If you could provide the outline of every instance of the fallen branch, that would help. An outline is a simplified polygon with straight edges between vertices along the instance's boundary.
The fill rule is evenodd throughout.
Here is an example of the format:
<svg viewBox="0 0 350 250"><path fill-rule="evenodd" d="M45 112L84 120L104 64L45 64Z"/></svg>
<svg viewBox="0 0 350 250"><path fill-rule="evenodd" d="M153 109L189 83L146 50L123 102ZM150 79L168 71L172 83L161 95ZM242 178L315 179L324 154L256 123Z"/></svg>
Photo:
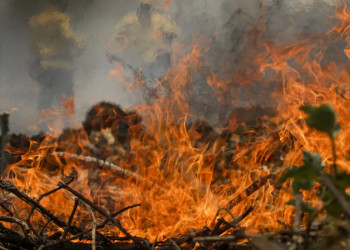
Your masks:
<svg viewBox="0 0 350 250"><path fill-rule="evenodd" d="M68 220L67 227L66 227L62 236L61 239L65 239L67 234L69 231L72 221L76 211L79 204L79 199L77 198L76 197L73 209L70 216Z"/></svg>
<svg viewBox="0 0 350 250"><path fill-rule="evenodd" d="M209 236L197 237L193 239L196 242L209 242L226 241L232 241L232 242L236 241L238 237L234 235L227 235L223 236Z"/></svg>
<svg viewBox="0 0 350 250"><path fill-rule="evenodd" d="M27 224L23 221L17 218L5 216L0 216L0 221L11 222L11 223L15 223L21 226L24 234L27 235L29 233L30 229Z"/></svg>
<svg viewBox="0 0 350 250"><path fill-rule="evenodd" d="M32 207L27 217L26 221L28 225L35 235L42 241L44 241L44 240L41 235L42 234L37 233L35 229L31 225L30 219L36 208L36 206L32 206ZM62 189L62 187L58 187L45 193L39 196L39 197L36 201L37 204L39 204L42 199L47 196L56 192L61 189ZM73 181L73 178L72 178L66 183L69 184ZM53 220L51 219L51 217L49 221Z"/></svg>
<svg viewBox="0 0 350 250"><path fill-rule="evenodd" d="M20 248L27 249L35 249L38 245L38 243L36 239L29 235L26 236L22 234L18 233L6 228L0 222L0 242L7 245L13 245L12 249L16 249Z"/></svg>
<svg viewBox="0 0 350 250"><path fill-rule="evenodd" d="M92 209L90 206L86 206L88 211L89 212L91 216L93 221L92 224L92 250L96 250L96 218Z"/></svg>
<svg viewBox="0 0 350 250"><path fill-rule="evenodd" d="M271 179L276 178L276 175L272 174L271 174L264 177L262 177L258 180L256 181L247 188L241 193L237 196L228 202L227 207L230 210L255 192L267 183L268 180Z"/></svg>
<svg viewBox="0 0 350 250"><path fill-rule="evenodd" d="M231 228L237 228L238 223L240 222L250 214L254 209L251 205L244 213L230 222L229 223L225 223L226 221L222 219L221 220L219 219L218 223L214 228L211 234L212 235L220 235L222 234ZM225 224L221 227L219 227L223 224Z"/></svg>
<svg viewBox="0 0 350 250"><path fill-rule="evenodd" d="M66 239L62 239L55 241L51 242L45 246L53 246L59 244L63 244L74 240L80 238L84 235L90 233L92 230L92 228L85 230L82 232L71 237ZM129 209L140 206L140 204L136 204L122 209L116 212L111 214L112 217L114 217ZM104 227L109 221L109 219L106 219L104 222L97 224L96 229L99 229ZM129 237L120 238L120 236L118 239L114 238L110 240L129 240ZM78 198L75 200L79 200Z"/></svg>
<svg viewBox="0 0 350 250"><path fill-rule="evenodd" d="M9 129L9 114L7 113L3 113L1 114L0 115L0 119L1 137L1 148L0 153L1 157L0 168L0 173L1 175L4 171L7 163L7 159L5 149L5 147L8 135Z"/></svg>
<svg viewBox="0 0 350 250"><path fill-rule="evenodd" d="M142 176L132 171L128 170L110 162L105 161L91 156L85 156L64 152L55 152L51 155L56 155L60 157L67 157L73 160L79 160L88 163L93 163L97 165L98 167L102 168L106 168L109 170L113 171L113 173L117 174L117 176L124 179L129 179L130 177L132 181L137 182L141 182L139 181L146 183L150 187L154 187L165 193L165 192L169 191L167 190L153 182L149 180L147 180Z"/></svg>
<svg viewBox="0 0 350 250"><path fill-rule="evenodd" d="M170 238L169 240L175 248L177 250L181 250L181 249L175 241Z"/></svg>
<svg viewBox="0 0 350 250"><path fill-rule="evenodd" d="M148 245L146 245L142 242L140 238L133 236L128 233L126 229L123 228L119 220L116 219L111 216L106 212L79 193L64 183L59 181L58 185L64 188L71 193L88 205L97 211L107 219L115 224L119 230L131 240L135 242L138 245L143 248L150 249Z"/></svg>
<svg viewBox="0 0 350 250"><path fill-rule="evenodd" d="M1 179L0 180L0 188L13 194L31 206L35 208L34 209L39 211L46 219L51 220L58 226L64 229L67 225L65 222L59 219L41 205L24 193L23 193L16 188L10 181L5 181Z"/></svg>

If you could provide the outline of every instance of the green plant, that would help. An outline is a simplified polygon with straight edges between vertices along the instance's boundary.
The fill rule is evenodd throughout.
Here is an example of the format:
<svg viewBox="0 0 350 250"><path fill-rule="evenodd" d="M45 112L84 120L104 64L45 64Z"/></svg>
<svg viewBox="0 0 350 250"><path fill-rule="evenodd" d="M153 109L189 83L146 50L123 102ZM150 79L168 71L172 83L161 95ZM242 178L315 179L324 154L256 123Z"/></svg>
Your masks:
<svg viewBox="0 0 350 250"><path fill-rule="evenodd" d="M299 108L308 115L306 122L309 127L325 133L328 135L331 141L333 156L333 162L330 174L325 171L325 165L322 161L321 156L317 153L311 153L304 150L303 165L301 166L294 166L285 171L279 180L283 183L288 179L292 179L293 194L297 198L289 203L296 206L296 212L303 211L301 212L312 214L313 219L321 210L325 210L327 214L337 218L344 216L350 217L350 198L345 191L348 186L350 186L350 176L347 172L339 170L336 164L336 156L335 139L339 133L341 128L337 121L337 116L333 108L330 105L326 104L318 107L308 106L303 106ZM318 193L320 198L323 203L323 207L320 211L307 205L307 203L301 200L301 194L300 190L310 190L314 187L315 183L320 183ZM296 218L301 215L296 214Z"/></svg>

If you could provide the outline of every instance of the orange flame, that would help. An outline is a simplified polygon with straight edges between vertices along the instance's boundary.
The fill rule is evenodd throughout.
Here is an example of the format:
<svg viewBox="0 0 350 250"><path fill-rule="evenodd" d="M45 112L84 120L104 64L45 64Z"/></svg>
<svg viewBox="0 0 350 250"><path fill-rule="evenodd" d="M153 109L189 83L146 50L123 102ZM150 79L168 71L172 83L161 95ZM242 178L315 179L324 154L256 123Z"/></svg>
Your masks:
<svg viewBox="0 0 350 250"><path fill-rule="evenodd" d="M123 119L129 124L130 149L121 148L112 161L120 167L136 174L122 179L113 169L101 168L72 156L88 157L91 138L81 129L57 138L64 128L64 116L74 116L73 104L71 100L64 103L63 107L43 113L50 126L51 134L47 134L40 143L32 141L29 148L20 161L7 167L6 173L19 189L36 198L41 194L55 188L62 174L67 175L73 173L76 177L71 186L91 200L111 212L135 203L141 203L141 208L135 208L120 216L122 223L128 231L137 236L158 239L187 232L191 229L199 229L204 225L211 225L219 208L224 207L254 182L273 173L279 173L289 167L301 163L302 149L320 153L326 163L330 163L332 154L327 137L307 128L298 106L306 103L314 105L330 103L337 111L343 129L336 142L339 168L350 171L346 158L350 149L349 72L335 62L323 62L323 51L336 40L332 38L337 34L337 40L344 38L349 43L349 10L345 7L337 9L336 15L340 21L329 33L313 36L293 44L278 44L267 40L263 45L265 51L255 57L254 62L258 70L253 77L241 78L244 84L269 77L268 82L277 81L281 85L273 90L273 96L276 101L278 114L272 118L266 118L258 129L248 129L241 134L237 132L240 125L234 116L230 121L227 130L232 132L229 139L235 142L232 155L225 155L229 146L223 135L213 139L206 139L207 133L200 130L198 125L189 126L190 108L188 101L192 96L192 84L195 76L205 65L200 47L195 45L189 54L172 67L159 84L162 91L152 105L145 105L136 108L142 118L142 125L132 122L114 110L106 119L106 123L112 120L111 126L101 127L101 133L107 134L119 129L119 124L112 121ZM291 224L293 208L287 204L291 197L288 185L277 190L272 180L250 195L230 210L235 215L241 214L249 205L254 205L254 211L241 223L251 231L279 229L278 220ZM64 220L68 219L72 209L74 198L69 192L60 191L43 199L42 205ZM206 77L220 102L232 104L225 96L225 92L230 90L233 83L228 80L221 80L217 73ZM79 206L76 216L78 225L83 226L91 220L89 213ZM118 134L107 142L103 152L109 156L113 153L112 145L119 139ZM29 207L21 201L11 200L20 209L20 216L28 215ZM41 215L35 212L31 222L38 227L45 223ZM303 193L311 203L318 205L318 199L311 193ZM113 235L121 234L109 225L104 230ZM97 107L96 117L106 111ZM344 53L349 57L349 45ZM58 155L62 150L67 154ZM57 122L57 116L63 118ZM117 67L116 74L120 73ZM241 137L245 138L242 144Z"/></svg>

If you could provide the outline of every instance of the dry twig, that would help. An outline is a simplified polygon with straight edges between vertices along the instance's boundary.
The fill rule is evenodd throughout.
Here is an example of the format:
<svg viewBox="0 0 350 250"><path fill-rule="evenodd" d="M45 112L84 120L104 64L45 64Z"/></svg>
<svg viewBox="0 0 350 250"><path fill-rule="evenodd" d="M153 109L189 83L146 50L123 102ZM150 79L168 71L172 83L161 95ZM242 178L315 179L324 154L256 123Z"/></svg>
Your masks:
<svg viewBox="0 0 350 250"><path fill-rule="evenodd" d="M272 174L271 174L264 177L262 177L258 180L256 181L247 188L241 193L234 198L227 204L227 208L230 210L248 197L266 184L269 179L277 178L276 177L276 175Z"/></svg>
<svg viewBox="0 0 350 250"><path fill-rule="evenodd" d="M27 235L29 233L30 229L27 224L23 221L17 218L5 216L0 216L0 221L11 222L11 223L15 223L21 226L24 234Z"/></svg>
<svg viewBox="0 0 350 250"><path fill-rule="evenodd" d="M86 205L86 207L91 216L93 221L92 224L92 250L96 250L96 218L92 209L90 206Z"/></svg>
<svg viewBox="0 0 350 250"><path fill-rule="evenodd" d="M71 193L88 205L97 211L107 219L115 224L120 231L126 235L129 239L133 241L142 248L150 249L149 246L144 244L140 239L140 238L133 236L128 233L126 229L123 228L119 220L116 219L111 216L106 212L99 207L94 204L89 200L79 193L64 183L63 182L59 182L58 185L64 188Z"/></svg>
<svg viewBox="0 0 350 250"><path fill-rule="evenodd" d="M90 156L85 156L64 152L54 152L53 155L56 155L60 157L68 157L74 160L78 160L86 162L91 162L95 163L101 168L105 167L109 170L113 171L118 177L126 179L131 178L132 181L137 182L141 181L145 183L150 187L154 187L158 189L164 193L168 191L162 187L153 182L149 180L147 180L142 176L132 171L123 168L115 164Z"/></svg>

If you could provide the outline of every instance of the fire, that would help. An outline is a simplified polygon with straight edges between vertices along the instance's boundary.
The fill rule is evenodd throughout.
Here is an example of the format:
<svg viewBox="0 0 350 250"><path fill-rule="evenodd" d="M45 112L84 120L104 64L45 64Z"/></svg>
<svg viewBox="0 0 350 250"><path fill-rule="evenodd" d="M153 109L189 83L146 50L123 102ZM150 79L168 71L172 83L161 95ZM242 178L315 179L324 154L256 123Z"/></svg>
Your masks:
<svg viewBox="0 0 350 250"><path fill-rule="evenodd" d="M239 215L252 205L255 210L241 223L251 232L259 230L275 230L281 227L278 222L292 223L293 207L286 204L291 198L289 186L276 187L279 174L287 168L301 163L302 149L320 153L326 163L330 163L332 156L328 138L307 128L299 107L303 104L319 105L325 103L331 104L339 115L339 120L343 129L336 142L339 168L350 171L347 159L350 150L349 73L347 68L336 62L324 61L323 52L335 42L344 39L348 44L343 53L349 58L349 45L350 10L344 6L336 11L339 21L335 27L326 34L314 35L293 44L278 44L268 40L262 45L264 52L256 56L254 63L258 69L253 79L243 79L244 84L268 78L267 84L276 80L279 86L271 89L278 104L276 116L262 118L260 129L248 129L240 134L236 131L245 124L238 123L237 117L232 117L219 136L210 137L211 131L205 130L205 124L191 122L189 100L193 97L192 86L195 77L207 63L203 61L203 49L195 45L187 56L178 60L163 79L159 79L157 97L152 104L136 107L137 113L124 113L115 107L95 106L95 115L99 120L102 116L105 121L97 123L96 142L105 136L106 142L101 155L110 159L112 163L129 172L129 176L122 176L114 169L87 162L91 153L89 134L74 123L75 129L67 130L62 134L67 121L71 123L74 112L72 99L67 99L60 108L42 113L50 128L50 133L46 134L40 142L31 141L29 147L15 153L22 153L21 160L7 167L5 175L19 189L34 198L57 187L57 182L71 174L75 177L70 186L77 191L110 213L127 206L140 203L140 207L133 208L118 217L130 234L154 240L187 232L191 229L199 229L204 225L212 226L219 208L225 207L255 182L272 174L276 177L264 182L257 191L245 196L230 209L232 214ZM59 218L67 221L73 208L75 197L69 192L61 190L42 199L41 204ZM228 100L224 93L232 88L230 80L220 78L218 74L207 74L206 78L220 102L232 104L236 100ZM76 215L81 227L91 222L91 216L83 206L79 206ZM6 196L16 205L20 217L27 218L30 208L25 202ZM123 138L117 133L127 126L127 148L120 143L117 156L113 148ZM35 211L30 222L37 228L43 227L47 221ZM227 157L224 153L229 144L224 132L230 136L229 141L234 141L233 154ZM103 229L110 235L123 235L111 225ZM318 204L317 198L310 193L303 193L311 203ZM121 77L121 66L111 73ZM48 229L53 233L55 227L49 223ZM8 147L13 154L16 149ZM244 134L245 141L240 142ZM221 212L222 217L228 215Z"/></svg>

